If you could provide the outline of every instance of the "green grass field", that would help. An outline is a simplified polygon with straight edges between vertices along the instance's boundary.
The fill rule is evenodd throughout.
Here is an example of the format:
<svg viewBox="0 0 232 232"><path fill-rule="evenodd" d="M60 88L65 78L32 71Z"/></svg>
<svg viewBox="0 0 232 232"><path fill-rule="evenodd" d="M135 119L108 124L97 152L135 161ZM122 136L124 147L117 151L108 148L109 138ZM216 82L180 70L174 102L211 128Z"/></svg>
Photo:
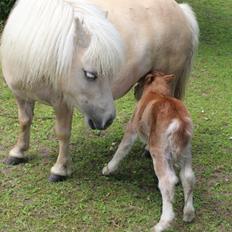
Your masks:
<svg viewBox="0 0 232 232"><path fill-rule="evenodd" d="M54 116L51 108L40 104L36 106L34 123L32 129L31 148L28 153L30 160L28 164L11 167L0 163L0 232L18 232L22 231L43 232L85 231L96 232L139 232L148 231L159 220L161 208L161 197L157 187L157 181L154 174L151 161L142 157L142 144L138 142L115 175L110 177L101 176L101 170L106 162L110 160L122 136L124 128L134 107L133 93L129 94L117 102L117 118L112 126L106 131L100 133L92 131L85 126L81 115L76 112L74 118L71 149L75 170L72 177L65 182L54 184L48 182L47 178L57 156L58 148L53 130ZM190 224L182 223L183 192L180 185L176 187L175 205L176 219L170 232L215 232L232 231L232 90L232 10L232 1L226 0L193 0L187 2L191 3L198 17L201 31L200 46L187 91L185 102L192 115L195 128L193 143L193 166L197 180L194 195L196 214L196 220ZM2 161L16 140L18 130L17 113L13 96L1 79L0 86L0 157Z"/></svg>

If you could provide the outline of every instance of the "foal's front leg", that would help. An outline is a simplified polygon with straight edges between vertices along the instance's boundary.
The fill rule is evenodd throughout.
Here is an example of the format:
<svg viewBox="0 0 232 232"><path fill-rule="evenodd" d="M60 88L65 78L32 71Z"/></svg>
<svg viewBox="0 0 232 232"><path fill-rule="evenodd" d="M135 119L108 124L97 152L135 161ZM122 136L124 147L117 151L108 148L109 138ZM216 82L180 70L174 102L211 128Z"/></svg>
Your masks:
<svg viewBox="0 0 232 232"><path fill-rule="evenodd" d="M72 162L71 157L69 153L69 144L71 133L71 129L73 110L69 108L66 104L64 104L54 109L56 110L55 111L56 115L56 122L55 129L58 141L59 141L59 154L57 160L55 164L51 169L51 174L49 178L50 181L55 182L61 181L66 179L67 177L71 175L71 164Z"/></svg>
<svg viewBox="0 0 232 232"><path fill-rule="evenodd" d="M117 170L118 167L120 162L124 159L129 152L137 137L137 135L136 131L132 122L132 120L130 120L128 124L123 138L118 148L111 161L103 168L102 173L104 175L109 175Z"/></svg>
<svg viewBox="0 0 232 232"><path fill-rule="evenodd" d="M25 101L18 97L16 97L16 101L18 108L18 116L20 127L20 133L16 144L13 148L9 153L9 155L4 161L4 163L11 165L15 165L26 162L27 160L24 153L29 148L30 134L30 127L32 122L34 106L34 101Z"/></svg>

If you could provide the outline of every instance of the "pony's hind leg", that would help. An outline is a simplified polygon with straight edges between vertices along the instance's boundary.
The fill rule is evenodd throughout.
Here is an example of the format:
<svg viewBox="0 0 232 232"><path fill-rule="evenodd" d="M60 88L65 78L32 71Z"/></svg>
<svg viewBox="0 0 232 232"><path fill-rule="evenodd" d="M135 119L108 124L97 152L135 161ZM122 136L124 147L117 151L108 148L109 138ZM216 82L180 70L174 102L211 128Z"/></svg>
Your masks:
<svg viewBox="0 0 232 232"><path fill-rule="evenodd" d="M155 172L158 178L159 182L158 186L160 190L162 197L162 212L161 217L159 221L154 227L153 231L156 232L160 232L165 230L169 227L175 216L173 209L172 203L174 198L174 189L178 179L177 178L175 174L174 169L169 166L172 165L168 162L167 158L167 154L166 154L159 149L150 149L151 154L153 162Z"/></svg>
<svg viewBox="0 0 232 232"><path fill-rule="evenodd" d="M26 162L27 160L25 157L24 152L29 149L30 133L30 127L32 122L33 116L34 105L34 101L26 101L16 96L16 100L18 108L18 116L20 127L20 133L18 137L17 143L9 153L9 156L3 161L7 164L11 165L15 165Z"/></svg>
<svg viewBox="0 0 232 232"><path fill-rule="evenodd" d="M71 157L69 153L69 142L71 134L71 129L73 110L69 108L66 104L63 104L56 108L55 109L56 117L56 121L55 130L57 138L59 142L59 154L57 160L55 164L51 169L51 174L49 178L50 182L56 182L65 180L67 177L71 175L71 164L72 162Z"/></svg>
<svg viewBox="0 0 232 232"><path fill-rule="evenodd" d="M128 125L123 138L118 148L111 161L103 168L102 173L104 175L109 175L117 170L118 167L120 162L124 159L129 152L137 137L137 134L135 129L134 128L132 121L129 121Z"/></svg>
<svg viewBox="0 0 232 232"><path fill-rule="evenodd" d="M190 145L188 146L187 146L185 154L184 153L184 158L183 162L181 166L180 177L182 184L184 192L184 198L185 204L184 202L183 216L183 220L186 222L190 222L194 219L195 213L195 211L193 205L193 189L195 182L195 178L194 173L192 169L192 160L191 149L191 145Z"/></svg>

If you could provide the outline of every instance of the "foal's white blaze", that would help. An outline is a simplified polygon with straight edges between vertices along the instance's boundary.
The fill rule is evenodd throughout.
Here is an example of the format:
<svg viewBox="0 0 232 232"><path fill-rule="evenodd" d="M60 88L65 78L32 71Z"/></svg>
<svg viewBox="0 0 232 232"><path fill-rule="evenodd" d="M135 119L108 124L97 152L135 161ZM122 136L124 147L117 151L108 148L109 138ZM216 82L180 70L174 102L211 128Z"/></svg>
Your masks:
<svg viewBox="0 0 232 232"><path fill-rule="evenodd" d="M117 76L123 59L123 46L119 34L113 26L105 17L105 13L100 10L96 7L84 1L78 0L19 0L11 14L8 20L2 36L2 64L4 76L9 86L15 94L20 95L20 91L27 94L27 98L34 98L39 101L42 93L46 87L51 95L61 96L72 107L78 106L84 114L92 120L96 120L97 127L103 128L107 121L111 120L115 117L115 112L111 90L111 80ZM83 70L96 72L98 80L92 82L87 80Z"/></svg>

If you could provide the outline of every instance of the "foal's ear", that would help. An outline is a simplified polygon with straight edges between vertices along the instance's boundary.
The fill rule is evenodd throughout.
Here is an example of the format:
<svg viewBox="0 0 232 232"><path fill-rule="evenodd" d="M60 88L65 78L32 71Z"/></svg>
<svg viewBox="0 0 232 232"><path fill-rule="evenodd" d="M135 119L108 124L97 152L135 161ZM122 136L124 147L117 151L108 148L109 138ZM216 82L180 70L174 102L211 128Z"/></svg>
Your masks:
<svg viewBox="0 0 232 232"><path fill-rule="evenodd" d="M86 29L84 25L84 21L80 21L77 17L75 20L75 30L76 42L77 46L83 48L87 48L89 45L91 40L91 36L87 29Z"/></svg>
<svg viewBox="0 0 232 232"><path fill-rule="evenodd" d="M145 83L147 84L151 84L153 81L155 77L153 74L148 74L145 78Z"/></svg>
<svg viewBox="0 0 232 232"><path fill-rule="evenodd" d="M172 74L164 76L165 80L169 83L176 79L175 75Z"/></svg>

